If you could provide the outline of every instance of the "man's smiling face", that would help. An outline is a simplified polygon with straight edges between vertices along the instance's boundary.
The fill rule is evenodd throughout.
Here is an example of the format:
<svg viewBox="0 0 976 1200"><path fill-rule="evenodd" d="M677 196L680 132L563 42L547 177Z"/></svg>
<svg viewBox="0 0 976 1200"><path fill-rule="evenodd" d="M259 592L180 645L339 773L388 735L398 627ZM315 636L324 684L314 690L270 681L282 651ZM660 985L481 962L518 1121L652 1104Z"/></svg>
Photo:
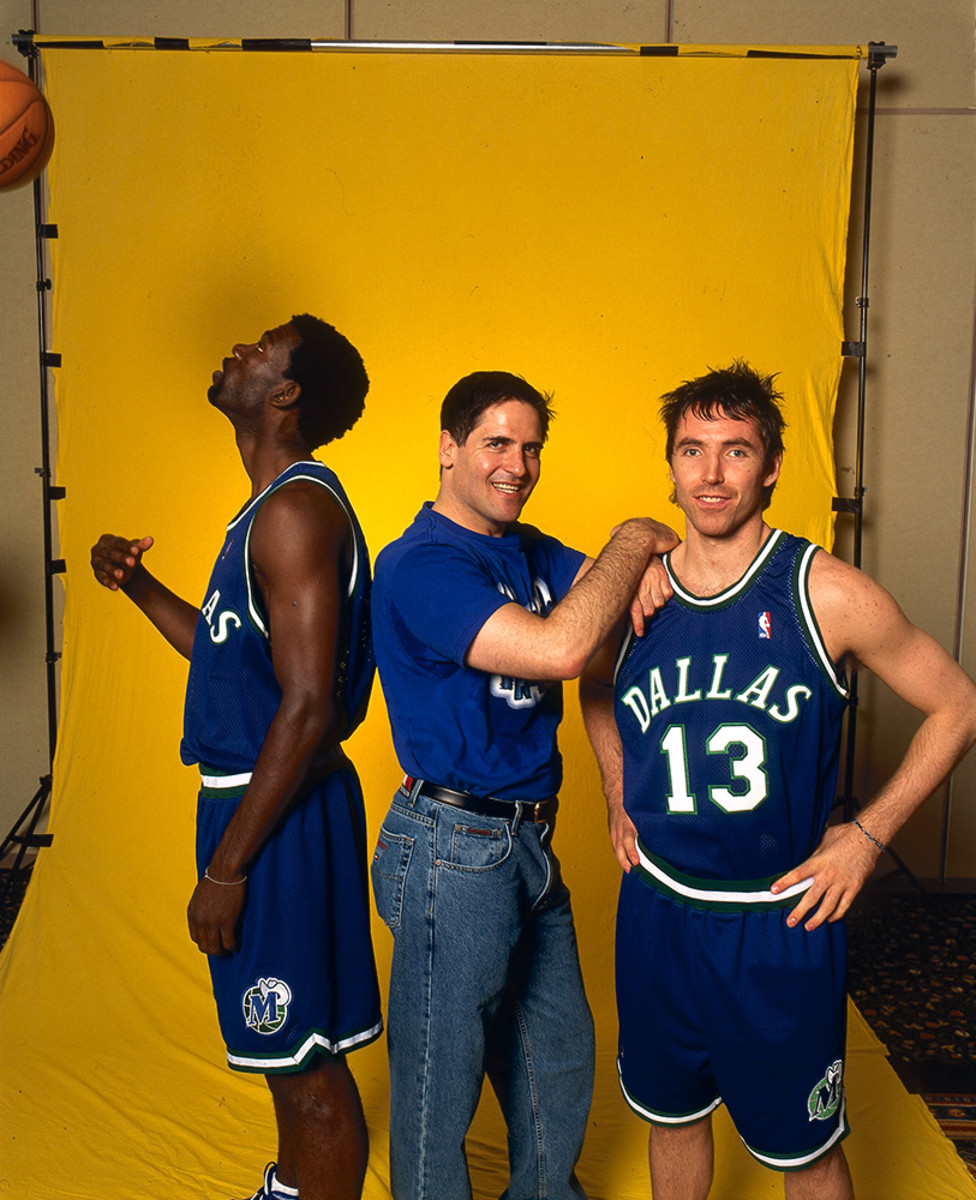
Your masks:
<svg viewBox="0 0 976 1200"><path fill-rule="evenodd" d="M541 465L540 458L544 440L539 413L527 402L513 399L502 401L487 408L464 443L459 445L448 431L442 431L439 456L442 469L441 490L436 507L456 523L476 532L497 536L503 534L511 523L517 520L539 477Z"/></svg>
<svg viewBox="0 0 976 1200"><path fill-rule="evenodd" d="M764 489L772 485L778 477L781 459L778 455L768 464L764 446L755 421L732 419L719 410L709 419L690 411L681 418L676 430L669 474L675 486L675 498L690 526L705 537L728 537L762 513Z"/></svg>

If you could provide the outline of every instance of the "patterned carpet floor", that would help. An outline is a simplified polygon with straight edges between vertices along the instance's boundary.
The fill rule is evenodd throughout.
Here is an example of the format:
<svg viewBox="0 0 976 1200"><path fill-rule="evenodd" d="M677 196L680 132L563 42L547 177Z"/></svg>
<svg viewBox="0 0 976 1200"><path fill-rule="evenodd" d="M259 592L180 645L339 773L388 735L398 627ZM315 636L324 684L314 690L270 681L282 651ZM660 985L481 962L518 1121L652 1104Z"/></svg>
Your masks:
<svg viewBox="0 0 976 1200"><path fill-rule="evenodd" d="M858 901L848 919L850 939L849 991L859 1009L887 1050L892 1065L909 1091L920 1094L972 1173L976 1174L976 894L899 892L878 888Z"/></svg>
<svg viewBox="0 0 976 1200"><path fill-rule="evenodd" d="M890 1061L907 1089L921 1096L976 1177L976 895L892 891L882 885L859 899L848 919L850 942L849 991L858 1007L888 1051ZM5 943L26 890L27 879L0 870L0 948Z"/></svg>

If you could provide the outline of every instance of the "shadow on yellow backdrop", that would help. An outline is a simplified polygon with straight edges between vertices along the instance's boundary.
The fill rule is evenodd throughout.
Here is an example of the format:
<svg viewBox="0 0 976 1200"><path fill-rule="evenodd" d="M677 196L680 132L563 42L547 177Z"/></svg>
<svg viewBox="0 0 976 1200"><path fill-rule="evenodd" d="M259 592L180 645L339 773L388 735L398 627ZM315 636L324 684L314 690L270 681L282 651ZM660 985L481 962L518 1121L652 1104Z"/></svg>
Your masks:
<svg viewBox="0 0 976 1200"><path fill-rule="evenodd" d="M789 426L787 462L772 520L829 545L833 475L830 434L843 334L840 308L859 50L819 60L569 56L43 52L60 139L50 172L56 351L63 552L68 563L61 738L55 772L54 846L44 854L1 968L3 1194L40 1200L99 1195L121 1200L246 1195L275 1146L264 1084L225 1068L203 960L187 939L183 914L191 889L195 777L177 759L185 666L134 609L90 580L87 549L102 530L157 538L149 564L175 591L197 602L225 525L249 492L228 424L205 403L210 374L233 344L307 309L333 322L360 347L373 381L365 416L344 440L320 453L346 482L375 554L435 491L439 400L453 381L476 367L513 369L554 394L558 415L528 518L579 548L596 551L615 522L637 512L673 519L655 399L676 382L740 356L782 376ZM586 978L599 1029L599 1081L581 1175L594 1200L646 1196L645 1127L626 1111L615 1086L612 945L617 870L606 840L602 797L570 689L562 745L568 772L557 844L574 897ZM857 1022L849 1081L855 1134L848 1144L861 1196L972 1196L952 1149L882 1063L878 1046ZM398 777L380 694L350 748L363 779L373 835ZM387 1085L383 1042L352 1056L374 1137L367 1200L386 1197ZM477 1195L497 1195L505 1185L503 1128L492 1101L482 1106L469 1142ZM716 1194L750 1199L780 1185L753 1163L722 1123ZM382 976L388 968L391 939L380 925L373 930ZM931 1140L921 1172L906 1158L920 1131ZM901 1111L911 1139L875 1133Z"/></svg>

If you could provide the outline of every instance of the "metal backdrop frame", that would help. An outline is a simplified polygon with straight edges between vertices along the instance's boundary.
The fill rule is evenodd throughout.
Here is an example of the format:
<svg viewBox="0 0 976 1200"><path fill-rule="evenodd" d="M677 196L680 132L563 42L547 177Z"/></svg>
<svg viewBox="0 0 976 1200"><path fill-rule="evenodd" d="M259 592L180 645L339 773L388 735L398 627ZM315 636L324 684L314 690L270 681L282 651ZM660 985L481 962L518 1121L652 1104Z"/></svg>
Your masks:
<svg viewBox="0 0 976 1200"><path fill-rule="evenodd" d="M41 178L32 183L35 220L36 273L42 465L34 470L42 482L48 748L50 769L0 847L0 860L14 846L18 847L8 886L28 873L33 863L24 866L27 854L53 844L53 834L36 832L51 796L58 723L56 667L61 655L55 644L54 577L66 571L65 560L54 556L53 505L65 497L65 489L51 482L49 372L61 366L61 356L49 349L47 295L52 289L46 243L58 237L57 225L48 224ZM666 57L694 54L693 50L674 44L635 46L597 43L449 42L358 41L352 38L351 0L346 0L344 40L244 38L240 39L140 38L49 38L24 29L12 38L14 46L28 60L28 74L36 84L39 76L39 54L42 49L118 49L276 53L337 52L565 54ZM867 67L870 75L863 207L860 293L854 301L860 313L858 340L842 342L841 354L858 362L854 496L832 498L833 512L854 516L852 565L861 565L865 489L863 478L867 376L868 282L873 181L877 72L897 54L897 46L868 42ZM850 701L847 712L843 789L834 804L842 807L844 819L850 821L861 807L853 787L857 732L858 678L856 669L851 672ZM808 52L749 47L742 56L757 58L832 58L840 55L817 51ZM939 881L945 882L948 847L949 790L947 784ZM896 852L887 849L899 870L921 886Z"/></svg>

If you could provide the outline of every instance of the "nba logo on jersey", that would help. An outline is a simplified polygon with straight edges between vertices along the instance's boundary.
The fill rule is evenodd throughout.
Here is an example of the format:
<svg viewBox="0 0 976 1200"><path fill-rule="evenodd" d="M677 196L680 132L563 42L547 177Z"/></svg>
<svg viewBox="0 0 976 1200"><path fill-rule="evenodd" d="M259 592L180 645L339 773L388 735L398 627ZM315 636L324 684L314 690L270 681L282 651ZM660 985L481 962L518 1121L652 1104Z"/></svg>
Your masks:
<svg viewBox="0 0 976 1200"><path fill-rule="evenodd" d="M759 613L758 618L758 635L760 640L771 640L771 615L769 611L764 611Z"/></svg>

